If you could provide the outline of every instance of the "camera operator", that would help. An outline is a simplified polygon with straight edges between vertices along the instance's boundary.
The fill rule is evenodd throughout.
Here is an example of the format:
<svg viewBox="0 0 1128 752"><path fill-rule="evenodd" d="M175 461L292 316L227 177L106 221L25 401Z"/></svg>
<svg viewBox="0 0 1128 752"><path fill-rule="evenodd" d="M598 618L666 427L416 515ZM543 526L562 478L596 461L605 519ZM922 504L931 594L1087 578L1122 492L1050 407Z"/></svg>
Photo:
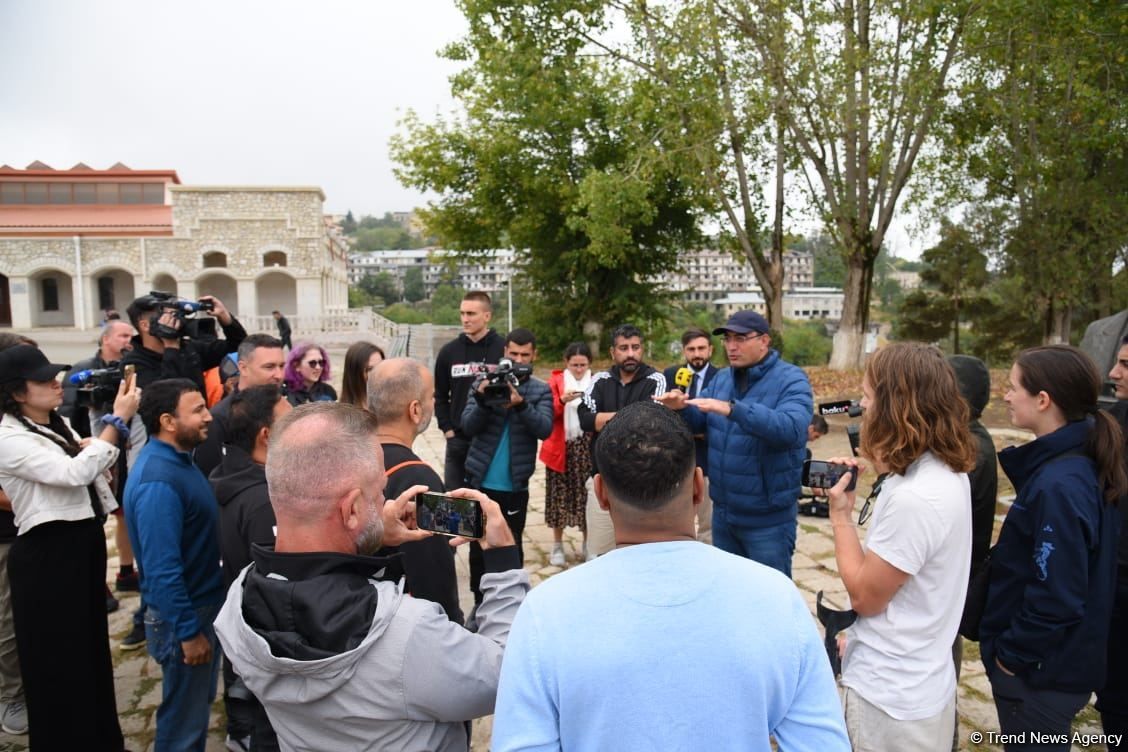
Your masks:
<svg viewBox="0 0 1128 752"><path fill-rule="evenodd" d="M211 313L221 326L225 339L211 339L199 341L182 336L184 320L173 299L164 300L152 295L136 298L126 310L131 322L139 334L133 338L132 349L122 358L122 365L136 366L137 384L143 388L158 380L173 378L187 378L197 384L202 394L205 390L203 372L220 365L224 356L236 350L247 334L243 327L231 314L220 300L212 296L202 296L199 301L213 305ZM158 337L154 332L164 333L157 328L158 323L166 331L177 332L175 337Z"/></svg>
<svg viewBox="0 0 1128 752"><path fill-rule="evenodd" d="M471 391L473 399L468 400L461 417L462 431L471 439L465 467L470 485L497 501L512 532L523 561L521 538L525 523L529 497L528 482L535 467L538 440L546 439L552 432L553 413L551 392L547 384L531 375L536 354L535 335L527 329L517 328L506 336L504 358L512 362L512 373L507 374L503 368L491 375L479 377ZM482 601L480 583L484 568L482 548L472 541L470 552L470 583L476 606ZM473 611L467 625L472 629L475 620Z"/></svg>

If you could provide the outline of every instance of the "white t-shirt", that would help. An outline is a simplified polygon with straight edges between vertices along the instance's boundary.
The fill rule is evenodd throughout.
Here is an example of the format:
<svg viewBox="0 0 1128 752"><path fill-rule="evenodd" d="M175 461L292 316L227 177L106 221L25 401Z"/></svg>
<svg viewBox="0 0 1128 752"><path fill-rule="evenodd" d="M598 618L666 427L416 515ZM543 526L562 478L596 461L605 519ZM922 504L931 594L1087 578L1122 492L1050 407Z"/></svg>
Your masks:
<svg viewBox="0 0 1128 752"><path fill-rule="evenodd" d="M884 481L863 546L910 576L880 615L859 618L848 634L841 682L897 720L918 720L938 714L955 694L956 680L951 651L961 618L969 575L972 533L970 488L966 473L955 473L930 453L923 454L902 475L890 474Z"/></svg>

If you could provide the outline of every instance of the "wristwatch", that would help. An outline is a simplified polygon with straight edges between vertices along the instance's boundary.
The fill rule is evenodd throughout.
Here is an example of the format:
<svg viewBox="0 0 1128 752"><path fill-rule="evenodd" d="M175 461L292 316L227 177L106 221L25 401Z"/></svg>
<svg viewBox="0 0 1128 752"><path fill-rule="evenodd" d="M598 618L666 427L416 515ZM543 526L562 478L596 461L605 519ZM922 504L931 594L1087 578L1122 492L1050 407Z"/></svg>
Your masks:
<svg viewBox="0 0 1128 752"><path fill-rule="evenodd" d="M130 429L123 419L113 414L108 414L103 416L100 420L102 424L114 427L118 431L120 438L127 439L130 434Z"/></svg>

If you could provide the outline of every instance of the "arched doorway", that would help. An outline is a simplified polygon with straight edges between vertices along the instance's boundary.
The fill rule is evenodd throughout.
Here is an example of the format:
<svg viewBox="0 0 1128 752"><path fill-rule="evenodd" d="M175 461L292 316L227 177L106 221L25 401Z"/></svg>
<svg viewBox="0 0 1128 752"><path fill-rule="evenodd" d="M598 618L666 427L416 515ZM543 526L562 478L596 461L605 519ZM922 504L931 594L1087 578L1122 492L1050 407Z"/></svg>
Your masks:
<svg viewBox="0 0 1128 752"><path fill-rule="evenodd" d="M166 273L154 275L152 282L152 290L157 291L166 292L174 295L178 294L178 285L175 279L170 275Z"/></svg>
<svg viewBox="0 0 1128 752"><path fill-rule="evenodd" d="M91 316L90 321L100 323L106 310L115 310L120 314L125 315L125 310L136 296L133 275L122 269L106 269L99 271L92 275L89 298L91 309Z"/></svg>
<svg viewBox="0 0 1128 752"><path fill-rule="evenodd" d="M297 310L296 282L290 275L280 272L268 272L263 274L256 280L257 314L261 316L270 315L273 310L278 310L285 314L294 315Z"/></svg>
<svg viewBox="0 0 1128 752"><path fill-rule="evenodd" d="M197 297L209 295L217 298L224 304L226 308L234 314L239 310L236 280L227 274L213 273L202 276L197 279Z"/></svg>
<svg viewBox="0 0 1128 752"><path fill-rule="evenodd" d="M70 275L54 270L44 270L30 276L28 285L31 322L32 327L41 327L58 326L73 327L75 323L72 279Z"/></svg>
<svg viewBox="0 0 1128 752"><path fill-rule="evenodd" d="M9 281L6 275L0 274L0 327L8 327L12 326Z"/></svg>

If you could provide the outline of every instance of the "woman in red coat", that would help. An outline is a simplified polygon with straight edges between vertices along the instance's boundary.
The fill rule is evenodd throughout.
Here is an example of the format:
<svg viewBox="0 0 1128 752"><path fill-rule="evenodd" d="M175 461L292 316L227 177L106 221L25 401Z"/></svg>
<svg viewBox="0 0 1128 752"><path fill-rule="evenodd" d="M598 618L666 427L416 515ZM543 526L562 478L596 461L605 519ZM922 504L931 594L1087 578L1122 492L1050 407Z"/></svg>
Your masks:
<svg viewBox="0 0 1128 752"><path fill-rule="evenodd" d="M546 488L545 523L553 529L554 543L549 562L555 566L565 566L565 558L562 539L564 527L572 526L579 527L584 534L584 548L579 561L586 561L586 537L585 514L586 496L585 483L590 475L591 467L589 439L580 428L577 412L579 401L591 383L591 351L584 342L575 342L566 347L564 355L566 369L553 371L549 383L553 398L554 418L553 433L541 444L540 459L546 466Z"/></svg>

